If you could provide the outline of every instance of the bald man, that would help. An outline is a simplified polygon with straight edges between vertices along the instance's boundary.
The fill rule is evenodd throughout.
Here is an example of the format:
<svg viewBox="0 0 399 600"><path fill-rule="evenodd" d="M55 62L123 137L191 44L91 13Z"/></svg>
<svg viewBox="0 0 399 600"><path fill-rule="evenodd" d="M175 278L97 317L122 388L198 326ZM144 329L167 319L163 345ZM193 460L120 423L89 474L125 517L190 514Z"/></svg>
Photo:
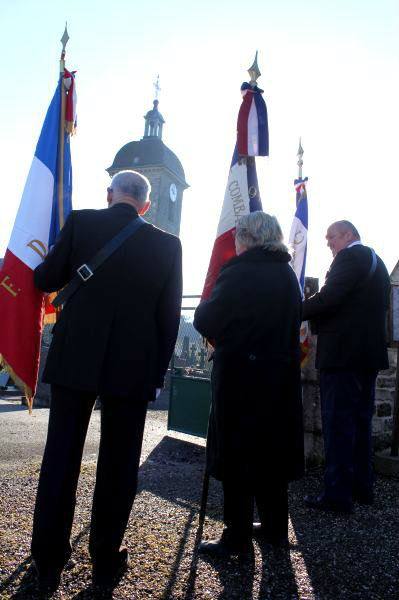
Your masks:
<svg viewBox="0 0 399 600"><path fill-rule="evenodd" d="M62 571L72 552L70 541L84 442L96 396L101 398L101 431L90 532L89 549L93 564L93 583L95 588L104 589L112 588L128 565L127 549L121 546L136 492L138 470L147 405L156 398L156 390L163 387L164 379L174 347L179 327L182 289L181 254L180 240L144 221L98 268L94 267L94 257L127 226L132 224L149 209L150 182L138 172L127 170L115 174L107 191L108 209L72 211L51 250L34 272L35 286L46 292L59 290L88 270L87 263L92 266L93 272L67 301L55 326L42 380L51 384L51 402L47 440L42 465L34 515L31 551L38 576L39 591L42 595L53 593L59 585Z"/></svg>
<svg viewBox="0 0 399 600"><path fill-rule="evenodd" d="M308 507L340 513L352 513L354 500L364 504L371 504L373 500L373 485L371 433L371 424L374 407L375 382L379 370L388 368L386 333L386 318L390 289L390 281L385 265L372 249L362 244L357 229L349 221L337 221L329 227L326 235L327 243L334 257L324 285L317 293L303 303L303 320L310 319L317 329L318 335L316 358L316 366L320 371L320 384L322 423L326 461L324 480L324 491L317 497L305 496L305 503Z"/></svg>

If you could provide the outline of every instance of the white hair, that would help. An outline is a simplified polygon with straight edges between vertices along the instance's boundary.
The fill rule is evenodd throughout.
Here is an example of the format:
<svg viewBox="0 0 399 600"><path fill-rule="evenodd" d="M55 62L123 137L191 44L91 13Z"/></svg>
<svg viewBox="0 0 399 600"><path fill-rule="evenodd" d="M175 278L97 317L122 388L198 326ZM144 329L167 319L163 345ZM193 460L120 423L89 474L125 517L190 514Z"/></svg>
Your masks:
<svg viewBox="0 0 399 600"><path fill-rule="evenodd" d="M132 170L125 170L115 174L111 181L110 187L113 191L124 195L136 200L140 206L143 206L148 199L149 194L151 190L151 186L149 180L141 174Z"/></svg>
<svg viewBox="0 0 399 600"><path fill-rule="evenodd" d="M255 247L260 247L274 251L279 250L288 252L287 248L283 243L283 236L281 228L276 218L261 211L255 211L241 217L236 228L236 242L240 245L244 246L248 249Z"/></svg>

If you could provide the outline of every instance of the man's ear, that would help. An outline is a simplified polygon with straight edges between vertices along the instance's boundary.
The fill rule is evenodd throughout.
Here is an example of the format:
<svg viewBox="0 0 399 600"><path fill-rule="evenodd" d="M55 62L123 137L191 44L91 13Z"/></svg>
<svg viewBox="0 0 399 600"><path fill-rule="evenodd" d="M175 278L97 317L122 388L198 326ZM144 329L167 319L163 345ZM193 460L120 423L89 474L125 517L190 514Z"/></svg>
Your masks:
<svg viewBox="0 0 399 600"><path fill-rule="evenodd" d="M151 204L151 202L149 199L148 202L147 200L141 209L140 209L138 214L140 215L144 215L149 209Z"/></svg>

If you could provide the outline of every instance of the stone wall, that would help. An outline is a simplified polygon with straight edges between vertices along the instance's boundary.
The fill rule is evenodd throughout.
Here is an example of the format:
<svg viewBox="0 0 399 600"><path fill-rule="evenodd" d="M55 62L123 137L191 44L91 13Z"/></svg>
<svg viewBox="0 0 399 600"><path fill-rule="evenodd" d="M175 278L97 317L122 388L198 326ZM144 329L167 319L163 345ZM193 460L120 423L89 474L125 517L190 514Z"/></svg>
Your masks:
<svg viewBox="0 0 399 600"><path fill-rule="evenodd" d="M314 366L317 336L310 336L310 351L307 363L302 372L304 419L305 443L305 455L309 464L319 464L324 458L324 452L321 423L319 375ZM392 429L396 371L396 363L397 351L393 348L388 348L390 367L385 371L381 371L377 379L375 411L372 423L373 446L377 450L389 446Z"/></svg>

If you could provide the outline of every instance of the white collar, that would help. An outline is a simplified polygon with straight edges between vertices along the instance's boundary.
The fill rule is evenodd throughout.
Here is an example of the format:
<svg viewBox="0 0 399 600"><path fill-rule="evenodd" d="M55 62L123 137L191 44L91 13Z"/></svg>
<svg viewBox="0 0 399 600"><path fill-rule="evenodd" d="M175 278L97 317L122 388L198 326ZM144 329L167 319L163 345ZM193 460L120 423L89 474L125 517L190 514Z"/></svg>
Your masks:
<svg viewBox="0 0 399 600"><path fill-rule="evenodd" d="M363 245L361 241L359 240L357 240L353 242L346 247L347 248L354 247L352 246L359 245Z"/></svg>

